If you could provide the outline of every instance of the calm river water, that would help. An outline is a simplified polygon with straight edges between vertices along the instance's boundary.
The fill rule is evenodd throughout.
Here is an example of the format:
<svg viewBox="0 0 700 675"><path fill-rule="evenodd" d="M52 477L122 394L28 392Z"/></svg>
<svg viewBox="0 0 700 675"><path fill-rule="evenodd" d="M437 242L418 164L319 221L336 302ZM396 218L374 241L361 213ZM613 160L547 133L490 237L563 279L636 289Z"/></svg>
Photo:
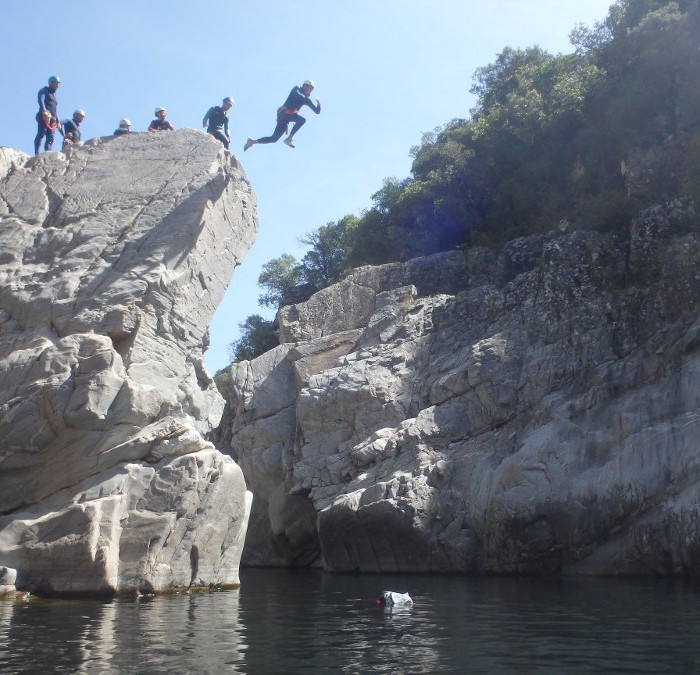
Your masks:
<svg viewBox="0 0 700 675"><path fill-rule="evenodd" d="M242 589L208 594L185 594L141 600L0 602L0 672L7 673L345 673L663 673L700 672L700 584L654 580L473 578L416 576L338 576L309 571L242 570ZM374 607L373 600L381 589L408 591L416 604L411 611L389 615Z"/></svg>

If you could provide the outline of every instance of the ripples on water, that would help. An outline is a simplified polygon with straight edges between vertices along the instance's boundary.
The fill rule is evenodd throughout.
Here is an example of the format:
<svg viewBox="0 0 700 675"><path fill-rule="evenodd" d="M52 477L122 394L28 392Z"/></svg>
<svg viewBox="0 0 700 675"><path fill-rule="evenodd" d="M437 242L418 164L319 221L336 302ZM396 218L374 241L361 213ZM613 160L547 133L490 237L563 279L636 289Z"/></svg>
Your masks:
<svg viewBox="0 0 700 675"><path fill-rule="evenodd" d="M412 576L339 576L307 571L271 570L242 570L242 589L208 594L187 594L138 600L0 602L0 672L7 673L311 673L661 673L700 672L700 588L696 584L648 580L567 579L562 580ZM410 611L385 615L372 601L383 588L410 592L416 605Z"/></svg>

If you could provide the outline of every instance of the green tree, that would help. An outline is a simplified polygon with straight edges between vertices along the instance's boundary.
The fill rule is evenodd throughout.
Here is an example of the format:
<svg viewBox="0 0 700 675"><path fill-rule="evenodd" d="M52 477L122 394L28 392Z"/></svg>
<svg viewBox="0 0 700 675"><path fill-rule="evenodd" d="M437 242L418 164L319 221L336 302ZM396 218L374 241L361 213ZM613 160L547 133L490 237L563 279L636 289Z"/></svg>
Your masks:
<svg viewBox="0 0 700 675"><path fill-rule="evenodd" d="M387 229L387 224L385 216L378 208L374 207L364 212L360 217L356 226L353 230L353 236L348 245L347 267L352 268L370 264L382 264L392 260L396 260Z"/></svg>
<svg viewBox="0 0 700 675"><path fill-rule="evenodd" d="M294 256L286 253L265 263L258 278L258 284L263 288L264 292L259 298L259 305L267 307L279 307L285 294L304 281L304 273L303 269Z"/></svg>
<svg viewBox="0 0 700 675"><path fill-rule="evenodd" d="M240 338L229 345L229 356L234 361L251 360L275 347L279 344L276 322L272 320L267 320L256 314L247 317L243 322L239 323Z"/></svg>
<svg viewBox="0 0 700 675"><path fill-rule="evenodd" d="M303 277L305 281L317 290L325 287L339 280L347 269L348 253L359 220L356 216L348 215L335 222L330 222L305 236L299 241L311 247L302 259Z"/></svg>
<svg viewBox="0 0 700 675"><path fill-rule="evenodd" d="M472 92L478 95L478 105L473 109L471 140L482 178L484 196L480 203L484 229L498 233L496 241L551 228L559 219L570 219L578 159L575 139L584 123L587 100L604 74L592 63L580 55L552 56L538 48L515 50L508 48L497 59L495 64L477 71Z"/></svg>
<svg viewBox="0 0 700 675"><path fill-rule="evenodd" d="M412 149L411 153L414 158L412 169L413 180L401 199L414 201L418 239L422 253L451 249L468 241L469 234L483 224L484 202L487 193L482 168L476 155L473 140L473 127L470 121L461 119L452 122L423 136L421 145Z"/></svg>
<svg viewBox="0 0 700 675"><path fill-rule="evenodd" d="M231 376L229 368L228 367L218 371L214 376L214 380L218 390L221 395L226 401L230 401L233 395L233 388Z"/></svg>
<svg viewBox="0 0 700 675"><path fill-rule="evenodd" d="M639 210L678 195L697 195L697 179L693 177L694 149L699 127L700 93L700 60L697 47L697 36L700 32L700 2L696 0L681 1L655 0L620 0L612 6L605 21L597 26L598 34L589 55L605 73L605 79L588 100L586 125L576 142L585 171L578 211L589 219L613 228ZM611 205L607 214L605 204Z"/></svg>

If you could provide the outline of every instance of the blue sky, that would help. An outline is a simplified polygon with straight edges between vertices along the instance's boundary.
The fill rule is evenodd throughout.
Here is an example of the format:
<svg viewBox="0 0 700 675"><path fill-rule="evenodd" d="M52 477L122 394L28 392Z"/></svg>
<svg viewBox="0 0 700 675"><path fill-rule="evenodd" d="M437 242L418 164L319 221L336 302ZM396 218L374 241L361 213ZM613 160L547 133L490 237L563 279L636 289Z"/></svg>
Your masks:
<svg viewBox="0 0 700 675"><path fill-rule="evenodd" d="M256 243L236 272L210 327L211 346L204 358L212 374L228 363L227 345L238 337L238 324L254 312L271 319L272 311L258 307L257 278L264 263L286 252L301 258L307 248L297 241L306 233L348 214L360 214L387 177L405 178L410 172L410 148L420 143L422 134L457 117L467 117L475 99L468 93L475 69L491 63L504 47L539 46L555 54L573 51L567 36L578 23L590 25L605 18L611 0L301 0L208 0L204 2L107 0L1 0L0 15L3 36L0 111L0 144L30 153L35 132L36 94L51 73L60 75L59 117L68 117L77 106L87 111L82 138L112 134L121 116L131 118L134 130L145 130L156 106L165 106L174 126L199 128L206 109L228 95L236 99L231 118L232 150L242 163L257 196L260 231ZM307 125L299 132L295 150L281 144L255 147L243 154L245 138L266 135L273 130L276 110L294 84L313 78L323 108L320 117L307 110Z"/></svg>

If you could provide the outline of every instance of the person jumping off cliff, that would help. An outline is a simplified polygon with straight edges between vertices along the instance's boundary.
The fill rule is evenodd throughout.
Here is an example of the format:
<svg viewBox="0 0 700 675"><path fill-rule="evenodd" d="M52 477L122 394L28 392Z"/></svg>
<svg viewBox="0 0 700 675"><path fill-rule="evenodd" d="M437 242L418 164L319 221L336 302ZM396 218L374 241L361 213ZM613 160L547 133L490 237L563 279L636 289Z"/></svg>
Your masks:
<svg viewBox="0 0 700 675"><path fill-rule="evenodd" d="M233 106L233 100L230 96L223 99L221 106L212 106L204 116L202 126L207 128L207 133L213 136L223 144L226 149L229 149L230 137L228 128L229 122L227 114L228 110Z"/></svg>
<svg viewBox="0 0 700 675"><path fill-rule="evenodd" d="M60 128L60 125L57 114L57 105L56 92L60 84L60 78L53 74L48 80L48 85L40 89L37 97L39 106L39 110L35 118L37 122L37 134L34 141L35 154L38 154L42 139L45 137L44 151L51 151L56 129Z"/></svg>
<svg viewBox="0 0 700 675"><path fill-rule="evenodd" d="M287 133L289 122L294 123L291 131L284 142L287 146L294 148L293 138L307 120L298 114L300 108L305 105L311 108L316 114L320 114L321 108L320 100L316 97L316 105L312 102L309 96L315 87L314 81L306 80L301 87L295 86L291 91L285 102L277 111L277 122L273 135L256 139L248 138L244 146L244 151L248 150L252 145L276 143L283 134Z"/></svg>

